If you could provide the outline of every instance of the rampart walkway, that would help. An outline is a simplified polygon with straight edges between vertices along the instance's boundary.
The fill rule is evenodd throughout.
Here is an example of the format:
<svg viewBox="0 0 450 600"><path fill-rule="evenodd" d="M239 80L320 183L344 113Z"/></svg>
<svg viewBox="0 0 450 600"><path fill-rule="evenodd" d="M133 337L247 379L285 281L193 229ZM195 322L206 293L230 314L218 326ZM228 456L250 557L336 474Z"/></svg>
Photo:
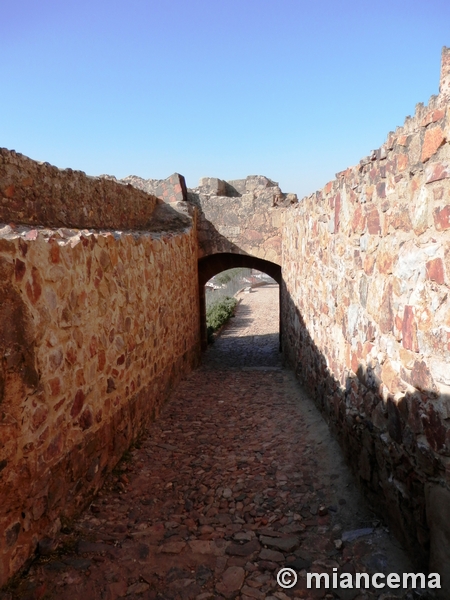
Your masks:
<svg viewBox="0 0 450 600"><path fill-rule="evenodd" d="M323 420L297 384L291 372L282 368L278 351L278 289L274 286L243 295L238 314L206 354L204 365L180 385L147 437L118 467L90 509L74 526L63 529L56 552L53 540L41 543L42 559L34 564L14 595L6 594L1 598L93 600L122 598L204 600L216 598L267 599L339 597L343 600L377 598L383 593L361 595L355 590L341 590L338 597L331 590L306 590L305 569L331 572L334 566L345 572L401 572L403 567L413 570L379 522L364 508ZM274 579L279 566L290 566L301 574L296 588L282 591Z"/></svg>

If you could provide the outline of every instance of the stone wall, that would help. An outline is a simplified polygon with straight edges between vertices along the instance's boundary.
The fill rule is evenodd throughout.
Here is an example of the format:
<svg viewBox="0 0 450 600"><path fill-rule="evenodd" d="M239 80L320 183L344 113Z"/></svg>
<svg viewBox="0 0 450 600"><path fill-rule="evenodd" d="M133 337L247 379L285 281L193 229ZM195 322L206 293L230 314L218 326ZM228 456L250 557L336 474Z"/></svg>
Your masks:
<svg viewBox="0 0 450 600"><path fill-rule="evenodd" d="M217 178L207 177L201 179L197 188L187 189L183 176L176 173L164 180L145 179L132 175L120 180L123 184L130 184L169 203L181 212L192 214L193 210L197 211L199 254L200 259L217 254L235 254L248 255L271 262L277 265L281 265L281 232L283 221L284 208L297 202L297 195L283 193L277 183L264 176L249 176L245 179L226 181Z"/></svg>
<svg viewBox="0 0 450 600"><path fill-rule="evenodd" d="M0 225L0 472L0 585L28 559L43 536L53 535L65 519L69 519L87 504L101 485L105 476L150 420L157 415L161 405L179 379L199 362L199 340L197 246L195 222L167 207L155 207L160 216L148 223L149 231L126 233L116 230L103 231L38 228L16 225ZM120 212L111 211L114 218L132 211L126 195L137 191L110 181L121 202ZM65 196L64 203L72 205L73 197ZM64 173L58 173L54 180L64 180ZM84 198L84 206L89 206L89 198ZM150 206L154 202L143 194ZM34 191L39 204L39 190ZM81 197L79 189L74 200Z"/></svg>
<svg viewBox="0 0 450 600"><path fill-rule="evenodd" d="M123 184L100 177L87 177L85 173L71 169L61 170L47 163L39 163L13 151L0 148L0 221L52 227L107 228L145 230L151 222L153 213L158 201L155 197L147 194L128 184Z"/></svg>
<svg viewBox="0 0 450 600"><path fill-rule="evenodd" d="M198 237L200 257L221 253L247 254L277 264L281 264L281 233L285 207L297 202L296 194L284 194L276 183L263 176L250 176L245 179L226 182L215 178L202 178L199 187L188 192L188 201L198 209Z"/></svg>
<svg viewBox="0 0 450 600"><path fill-rule="evenodd" d="M414 116L389 136L385 144L357 165L341 173L321 190L287 210L283 235L283 317L286 352L299 377L305 383L341 441L347 455L375 507L388 516L395 531L414 551L419 563L427 560L431 533L432 568L443 575L450 560L450 526L442 516L450 502L450 258L450 98L444 91L437 97L432 97L428 106L418 105ZM450 76L450 50L444 49L441 90L447 90Z"/></svg>

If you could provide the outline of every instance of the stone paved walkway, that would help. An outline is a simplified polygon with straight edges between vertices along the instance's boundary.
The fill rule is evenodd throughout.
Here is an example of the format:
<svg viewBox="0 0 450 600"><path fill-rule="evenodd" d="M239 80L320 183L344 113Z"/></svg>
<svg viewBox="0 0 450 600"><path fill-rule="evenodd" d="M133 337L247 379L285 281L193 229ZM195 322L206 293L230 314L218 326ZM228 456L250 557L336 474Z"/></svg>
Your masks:
<svg viewBox="0 0 450 600"><path fill-rule="evenodd" d="M306 589L306 570L321 572L392 572L413 571L404 555L380 523L364 506L325 424L288 369L283 369L278 351L278 288L269 286L244 295L236 315L204 357L204 365L181 384L148 434L118 467L92 505L66 533L60 535L56 552L52 543L42 545L43 554L14 591L0 594L2 600L22 599L113 600L117 598L185 600L233 599L339 598L343 600L406 597L347 589ZM299 574L297 586L284 590L275 582L278 570L288 565Z"/></svg>

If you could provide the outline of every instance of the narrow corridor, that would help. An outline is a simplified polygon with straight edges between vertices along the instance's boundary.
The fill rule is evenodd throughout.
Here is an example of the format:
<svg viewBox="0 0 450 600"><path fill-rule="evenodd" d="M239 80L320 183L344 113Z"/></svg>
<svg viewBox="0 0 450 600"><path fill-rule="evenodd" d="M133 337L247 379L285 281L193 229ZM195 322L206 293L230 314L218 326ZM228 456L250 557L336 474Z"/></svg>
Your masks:
<svg viewBox="0 0 450 600"><path fill-rule="evenodd" d="M113 600L117 598L205 600L225 598L282 600L288 598L339 598L343 600L381 598L418 598L401 590L307 589L307 571L361 573L414 571L402 551L377 518L364 505L321 416L294 379L292 372L283 368L278 348L278 286L268 286L243 295L237 313L206 353L203 366L180 385L147 435L123 460L89 509L74 523L65 527L58 540L41 544L41 556L14 590L0 594L0 600L22 599ZM280 567L291 567L298 575L298 583L291 589L282 589L275 579Z"/></svg>

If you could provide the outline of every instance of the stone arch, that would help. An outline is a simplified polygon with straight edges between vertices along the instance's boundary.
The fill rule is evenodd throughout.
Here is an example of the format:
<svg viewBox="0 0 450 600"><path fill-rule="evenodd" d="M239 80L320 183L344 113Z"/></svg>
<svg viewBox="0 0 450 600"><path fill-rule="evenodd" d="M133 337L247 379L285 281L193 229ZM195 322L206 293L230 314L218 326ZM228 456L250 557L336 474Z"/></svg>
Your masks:
<svg viewBox="0 0 450 600"><path fill-rule="evenodd" d="M281 266L277 264L251 255L230 253L217 253L200 258L198 262L199 296L201 345L203 351L207 348L206 311L205 284L215 275L225 270L237 267L242 267L253 268L261 271L272 277L279 284L280 296L279 302L280 310L280 327L279 325L280 346L281 350L281 287L282 277Z"/></svg>

